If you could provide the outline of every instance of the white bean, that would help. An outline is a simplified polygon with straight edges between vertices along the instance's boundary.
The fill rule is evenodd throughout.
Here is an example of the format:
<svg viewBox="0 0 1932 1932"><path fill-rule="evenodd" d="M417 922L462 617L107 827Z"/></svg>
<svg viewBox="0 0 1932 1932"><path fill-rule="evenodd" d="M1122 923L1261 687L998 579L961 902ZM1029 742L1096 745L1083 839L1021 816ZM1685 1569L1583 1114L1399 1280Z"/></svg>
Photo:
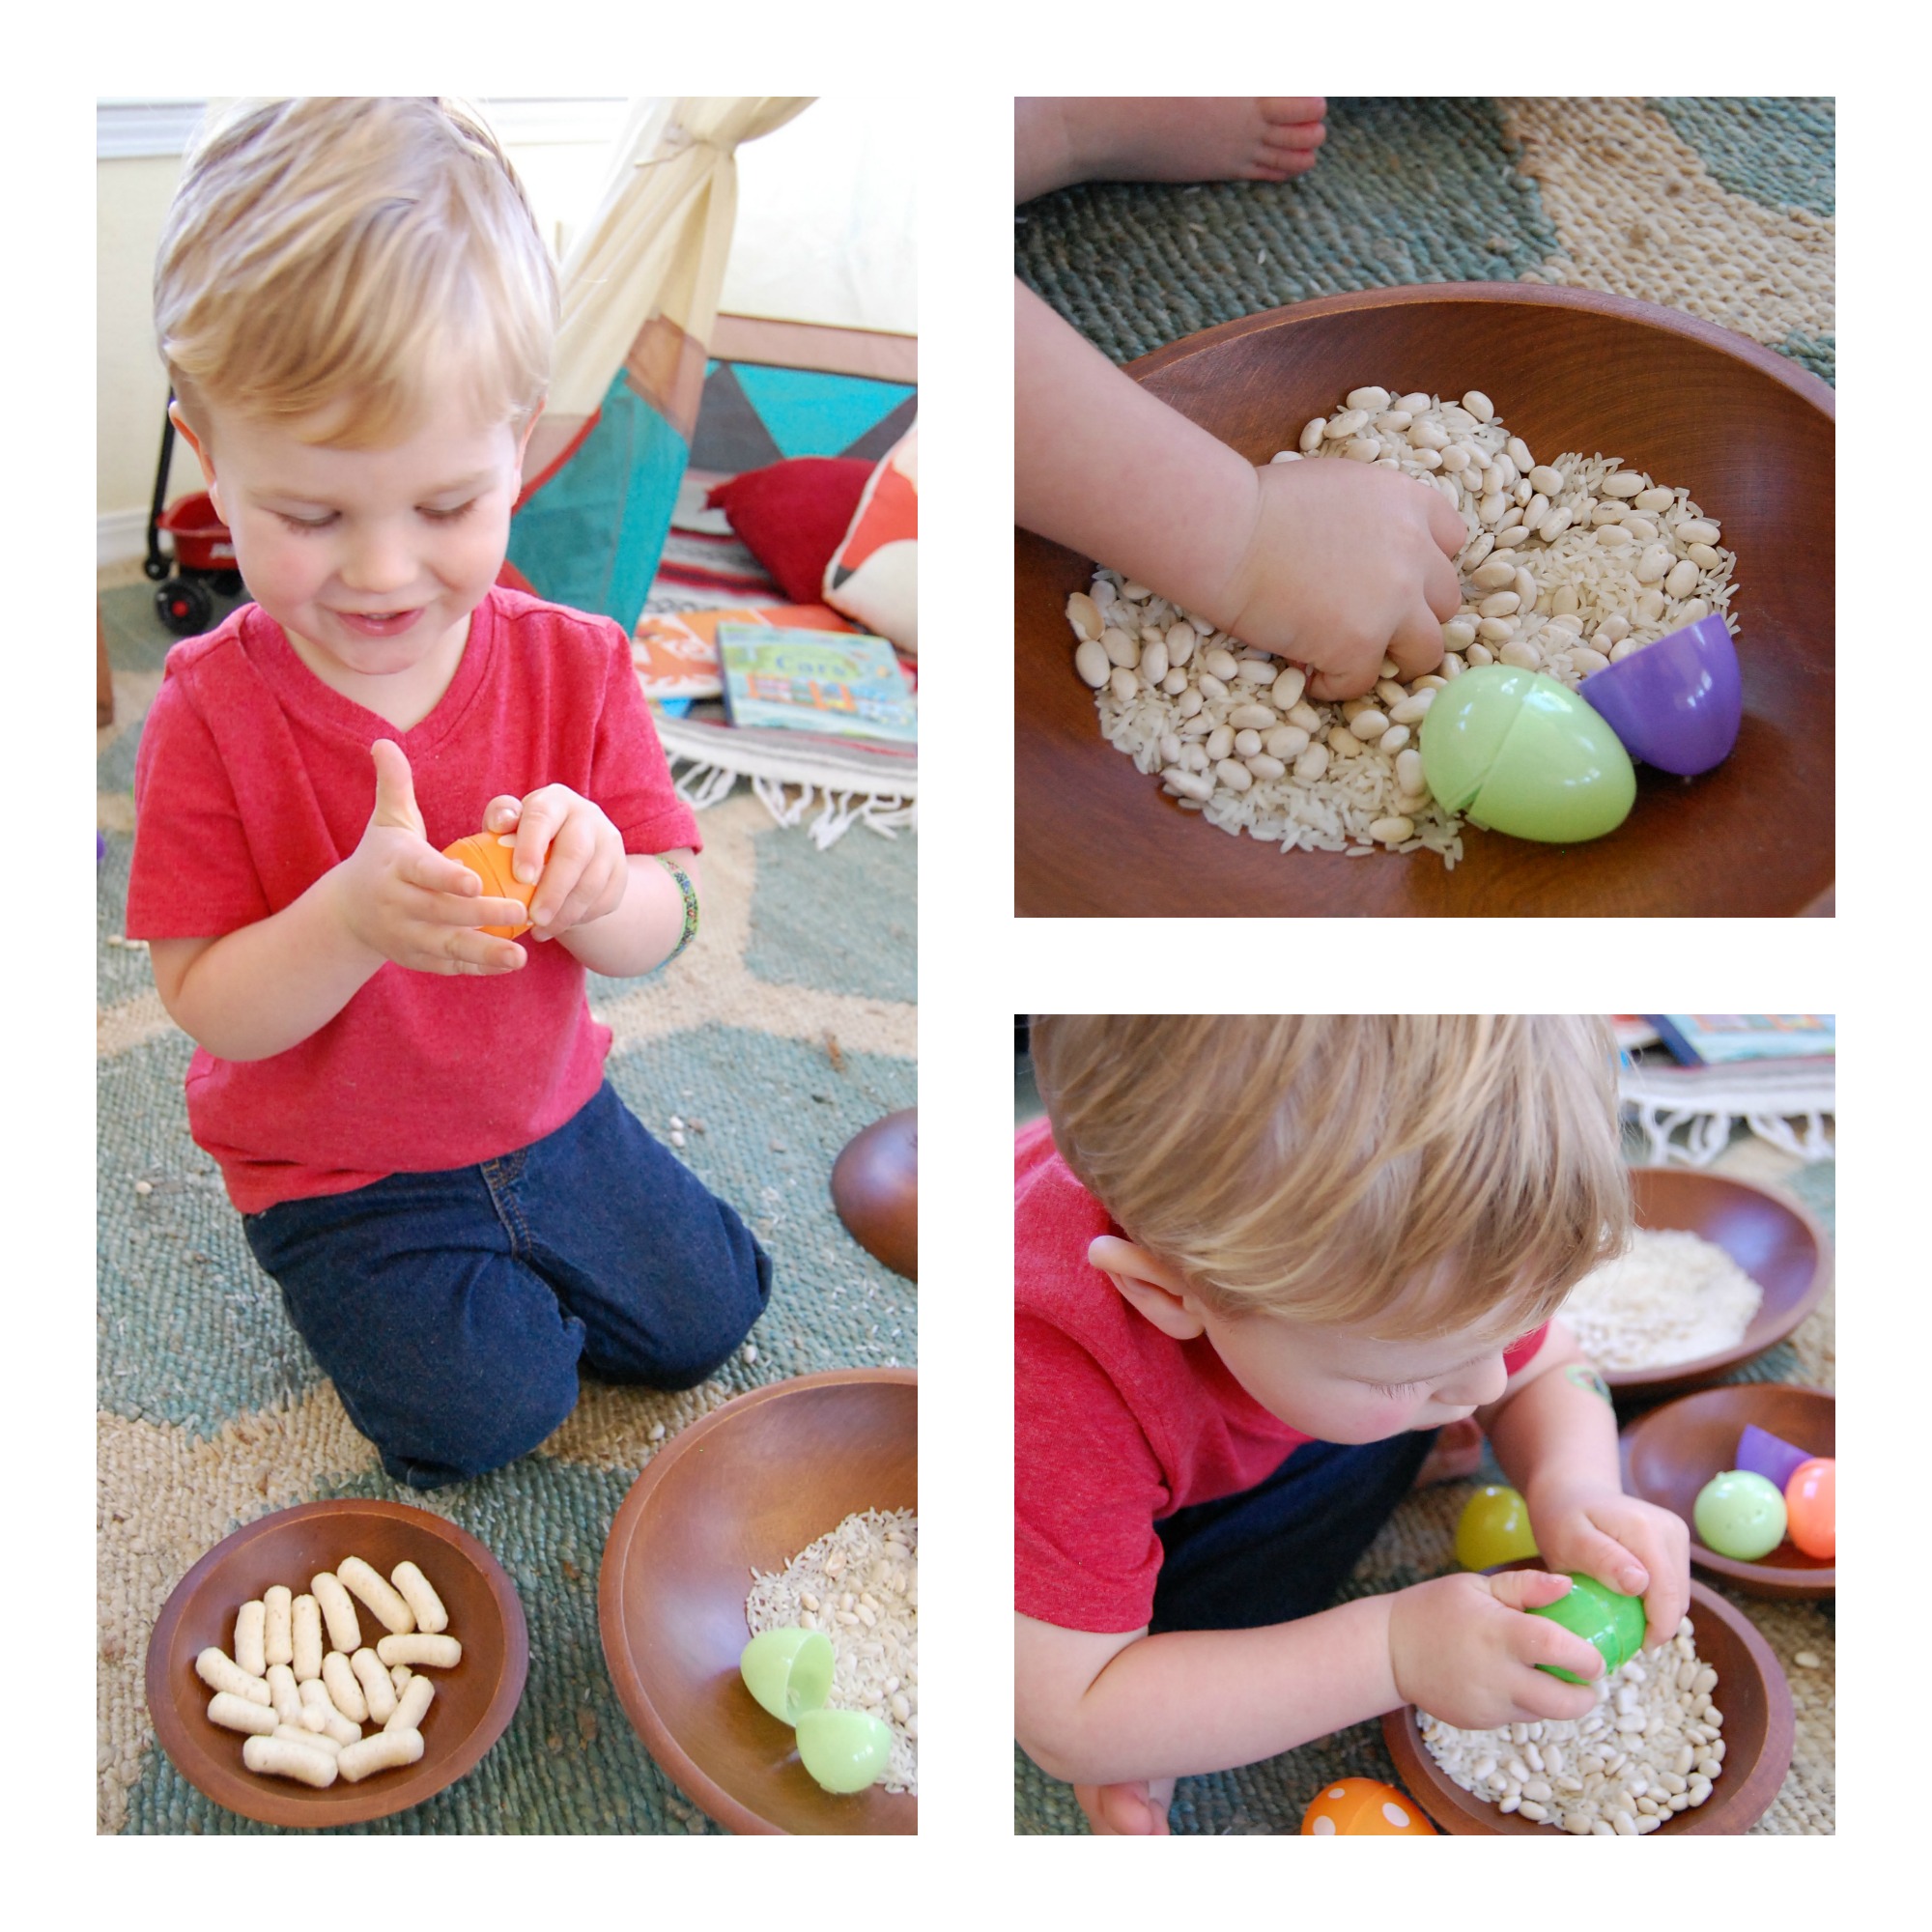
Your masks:
<svg viewBox="0 0 1932 1932"><path fill-rule="evenodd" d="M1103 628L1097 607L1093 598L1086 593L1075 591L1069 595L1065 609L1065 616L1081 640L1097 640Z"/></svg>
<svg viewBox="0 0 1932 1932"><path fill-rule="evenodd" d="M1224 723L1213 726L1208 736L1205 747L1208 759L1217 761L1226 758L1233 750L1235 734L1231 726Z"/></svg>
<svg viewBox="0 0 1932 1932"><path fill-rule="evenodd" d="M1210 780L1197 775L1176 764L1171 764L1161 772L1162 781L1172 791L1179 795L1205 802L1212 796L1214 787Z"/></svg>
<svg viewBox="0 0 1932 1932"><path fill-rule="evenodd" d="M284 1662L268 1664L267 1676L271 1705L279 1720L286 1725L298 1722L301 1705L298 1685L289 1664Z"/></svg>
<svg viewBox="0 0 1932 1932"><path fill-rule="evenodd" d="M238 1667L251 1678L265 1678L267 1664L265 1651L266 1606L263 1601L255 1600L242 1604L237 1615L234 1657Z"/></svg>
<svg viewBox="0 0 1932 1932"><path fill-rule="evenodd" d="M460 1663L462 1648L458 1638L447 1634L393 1634L381 1638L376 1647L379 1658L385 1663L404 1662L448 1668Z"/></svg>
<svg viewBox="0 0 1932 1932"><path fill-rule="evenodd" d="M1374 707L1369 707L1357 713L1350 722L1350 728L1354 736L1365 743L1379 738L1389 727L1389 721L1386 715Z"/></svg>
<svg viewBox="0 0 1932 1932"><path fill-rule="evenodd" d="M1485 393L1472 389L1464 394L1462 400L1462 408L1479 423L1488 422L1494 414L1493 405Z"/></svg>
<svg viewBox="0 0 1932 1932"><path fill-rule="evenodd" d="M1090 687L1096 690L1108 684L1111 667L1104 648L1095 639L1084 639L1077 645L1074 660L1077 673Z"/></svg>
<svg viewBox="0 0 1932 1932"><path fill-rule="evenodd" d="M1141 674L1151 685L1159 685L1165 678L1169 669L1168 655L1164 640L1156 640L1143 646L1139 668Z"/></svg>
<svg viewBox="0 0 1932 1932"><path fill-rule="evenodd" d="M1648 487L1647 479L1636 473L1618 471L1606 477L1602 487L1605 495L1612 498L1625 499L1634 497Z"/></svg>
<svg viewBox="0 0 1932 1932"><path fill-rule="evenodd" d="M196 1673L211 1690L235 1695L266 1707L271 1702L270 1688L265 1678L245 1672L217 1646L209 1646L199 1653L195 1665Z"/></svg>
<svg viewBox="0 0 1932 1932"><path fill-rule="evenodd" d="M292 1667L298 1684L319 1678L323 1655L321 1616L317 1599L312 1595L305 1593L295 1597L292 1606Z"/></svg>
<svg viewBox="0 0 1932 1932"><path fill-rule="evenodd" d="M1135 639L1127 632L1119 628L1109 628L1102 633L1100 643L1110 665L1116 668L1130 669L1136 668L1139 663L1140 647Z"/></svg>
<svg viewBox="0 0 1932 1932"><path fill-rule="evenodd" d="M333 1572L324 1571L311 1578L311 1590L327 1626L330 1645L346 1657L361 1646L360 1627L350 1596Z"/></svg>
<svg viewBox="0 0 1932 1932"><path fill-rule="evenodd" d="M1284 777L1287 767L1281 759L1264 753L1258 753L1245 758L1244 762L1257 779L1271 780Z"/></svg>
<svg viewBox="0 0 1932 1932"><path fill-rule="evenodd" d="M209 1701L206 1714L212 1722L232 1730L262 1735L273 1732L281 1720L270 1707L223 1690Z"/></svg>
<svg viewBox="0 0 1932 1932"><path fill-rule="evenodd" d="M1110 671L1108 683L1111 694L1122 703L1130 702L1137 696L1140 688L1136 672L1118 667Z"/></svg>
<svg viewBox="0 0 1932 1932"><path fill-rule="evenodd" d="M332 1651L324 1659L323 1681L331 1701L344 1718L358 1725L367 1720L369 1714L365 1695L349 1657L338 1651Z"/></svg>
<svg viewBox="0 0 1932 1932"><path fill-rule="evenodd" d="M276 1736L250 1737L242 1747L243 1763L252 1772L290 1778L316 1788L326 1788L334 1782L339 1773L339 1760L326 1752Z"/></svg>
<svg viewBox="0 0 1932 1932"><path fill-rule="evenodd" d="M302 1728L325 1733L341 1745L353 1744L360 1738L360 1727L336 1707L322 1678L302 1682L299 1688L304 1709L300 1723Z"/></svg>
<svg viewBox="0 0 1932 1932"><path fill-rule="evenodd" d="M1200 634L1185 620L1174 622L1167 630L1164 640L1171 668L1183 667L1190 661L1198 643Z"/></svg>
<svg viewBox="0 0 1932 1932"><path fill-rule="evenodd" d="M1211 646L1202 653L1202 668L1225 683L1236 679L1238 668L1238 662L1232 653L1223 647Z"/></svg>
<svg viewBox="0 0 1932 1932"><path fill-rule="evenodd" d="M390 1730L406 1729L418 1730L422 1719L435 1696L434 1681L425 1676L412 1676L406 1685L401 1687L394 1711L385 1721L384 1728Z"/></svg>
<svg viewBox="0 0 1932 1932"><path fill-rule="evenodd" d="M1325 431L1325 419L1317 417L1311 419L1304 427L1298 440L1299 449L1305 453L1312 453L1319 449Z"/></svg>
<svg viewBox="0 0 1932 1932"><path fill-rule="evenodd" d="M1296 780L1304 783L1311 783L1319 781L1326 772L1330 757L1327 746L1321 744L1312 744L1297 756L1293 769Z"/></svg>
<svg viewBox="0 0 1932 1932"><path fill-rule="evenodd" d="M1385 845L1393 845L1401 843L1413 836L1414 828L1410 820L1403 815L1378 819L1370 826L1370 837L1375 840Z"/></svg>
<svg viewBox="0 0 1932 1932"><path fill-rule="evenodd" d="M354 1654L349 1662L363 1692L368 1719L380 1724L386 1722L396 1707L396 1692L384 1664L371 1648L365 1647Z"/></svg>
<svg viewBox="0 0 1932 1932"><path fill-rule="evenodd" d="M1675 599L1683 599L1696 585L1699 573L1697 564L1687 558L1678 561L1669 571L1664 581L1664 588L1667 595Z"/></svg>
<svg viewBox="0 0 1932 1932"><path fill-rule="evenodd" d="M1707 521L1692 519L1679 523L1676 526L1676 536L1687 546L1696 544L1709 546L1717 543L1719 533L1719 526Z"/></svg>
<svg viewBox="0 0 1932 1932"><path fill-rule="evenodd" d="M1298 756L1309 743L1309 733L1298 725L1283 724L1266 732L1264 737L1264 750L1268 754L1281 759L1289 759Z"/></svg>
<svg viewBox="0 0 1932 1932"><path fill-rule="evenodd" d="M1214 767L1215 776L1219 782L1234 791L1243 792L1249 789L1254 781L1253 774L1244 765L1229 757L1223 757Z"/></svg>
<svg viewBox="0 0 1932 1932"><path fill-rule="evenodd" d="M292 1617L292 1593L287 1586L273 1585L264 1593L265 1616L265 1663L289 1665L293 1661Z"/></svg>
<svg viewBox="0 0 1932 1932"><path fill-rule="evenodd" d="M423 1740L419 1730L384 1730L344 1748L335 1763L340 1774L346 1781L356 1782L378 1771L419 1761L423 1753Z"/></svg>

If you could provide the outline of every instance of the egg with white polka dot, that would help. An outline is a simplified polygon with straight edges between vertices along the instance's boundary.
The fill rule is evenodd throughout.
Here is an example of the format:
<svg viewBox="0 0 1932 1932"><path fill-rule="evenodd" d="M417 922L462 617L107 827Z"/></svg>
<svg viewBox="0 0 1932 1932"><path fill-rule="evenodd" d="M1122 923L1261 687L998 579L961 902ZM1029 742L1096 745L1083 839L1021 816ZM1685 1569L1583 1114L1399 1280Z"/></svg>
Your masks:
<svg viewBox="0 0 1932 1932"><path fill-rule="evenodd" d="M1360 1777L1347 1777L1326 1785L1307 1808L1300 1827L1302 1835L1435 1835L1436 1832L1406 1794L1386 1783Z"/></svg>

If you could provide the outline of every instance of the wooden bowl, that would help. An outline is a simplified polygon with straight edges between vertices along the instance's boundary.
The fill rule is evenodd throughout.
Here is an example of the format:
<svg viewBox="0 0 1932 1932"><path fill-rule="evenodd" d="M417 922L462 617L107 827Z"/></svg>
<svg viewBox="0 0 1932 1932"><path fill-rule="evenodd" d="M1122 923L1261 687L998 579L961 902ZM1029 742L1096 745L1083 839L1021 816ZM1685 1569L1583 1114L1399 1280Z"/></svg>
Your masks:
<svg viewBox="0 0 1932 1932"><path fill-rule="evenodd" d="M1294 441L1302 425L1364 383L1455 396L1480 387L1542 461L1571 450L1615 457L1690 494L1735 552L1745 717L1735 750L1715 771L1689 781L1641 766L1633 814L1611 836L1565 849L1464 826L1464 857L1451 872L1430 854L1352 860L1341 853L1289 851L1225 833L1183 810L1099 735L1093 694L1074 672L1065 598L1090 582L1089 559L1024 532L1015 531L1015 899L1020 916L1749 916L1829 911L1833 872L1834 400L1830 387L1771 350L1681 312L1579 289L1486 283L1382 289L1327 297L1214 327L1126 365L1138 382L1259 465Z"/></svg>
<svg viewBox="0 0 1932 1932"><path fill-rule="evenodd" d="M1732 1348L1676 1364L1603 1372L1614 1397L1634 1405L1719 1383L1724 1377L1793 1332L1819 1302L1832 1281L1831 1244L1820 1222L1798 1203L1748 1182L1679 1167L1633 1169L1632 1179L1637 1222L1646 1229L1689 1231L1722 1248L1764 1291L1760 1305L1740 1342Z"/></svg>
<svg viewBox="0 0 1932 1932"><path fill-rule="evenodd" d="M1751 1423L1818 1457L1835 1456L1834 1397L1829 1392L1788 1385L1744 1382L1707 1389L1648 1411L1621 1432L1620 1452L1626 1492L1679 1515L1691 1531L1690 1558L1697 1567L1722 1577L1747 1594L1778 1599L1815 1599L1835 1593L1835 1558L1813 1558L1786 1539L1764 1557L1753 1562L1721 1555L1698 1542L1692 1514L1697 1493L1712 1477L1735 1467L1739 1436Z"/></svg>
<svg viewBox="0 0 1932 1932"><path fill-rule="evenodd" d="M874 1122L847 1143L835 1161L829 1183L839 1218L861 1246L892 1270L916 1282L918 1270L917 1154L917 1109L902 1109Z"/></svg>
<svg viewBox="0 0 1932 1932"><path fill-rule="evenodd" d="M1672 1815L1652 1836L1744 1833L1770 1806L1789 1769L1796 1730L1789 1688L1775 1656L1744 1613L1693 1577L1690 1611L1699 1659L1719 1672L1716 1707L1722 1712L1726 1755L1707 1803ZM1412 1705L1384 1715L1383 1735L1402 1783L1443 1833L1465 1835L1565 1835L1561 1831L1504 1813L1452 1782L1425 1746Z"/></svg>
<svg viewBox="0 0 1932 1932"><path fill-rule="evenodd" d="M171 1593L156 1624L146 1659L146 1694L157 1740L182 1776L215 1803L241 1815L276 1827L312 1828L357 1823L402 1811L454 1783L475 1766L504 1731L522 1696L527 1665L527 1630L522 1606L508 1577L489 1550L462 1528L424 1510L383 1500L340 1499L306 1504L264 1517L235 1532L197 1562ZM450 1670L423 1668L436 1684L436 1697L421 1724L425 1755L415 1763L320 1790L248 1771L242 1763L243 1735L212 1724L205 1714L212 1692L195 1671L195 1659L211 1644L233 1656L236 1611L278 1582L303 1595L313 1575L359 1554L386 1577L402 1560L415 1561L449 1610L449 1633L462 1641L462 1662ZM385 1633L357 1602L357 1616L370 1642Z"/></svg>
<svg viewBox="0 0 1932 1932"><path fill-rule="evenodd" d="M735 1399L678 1435L645 1468L615 1515L601 1567L599 1607L603 1650L619 1697L656 1761L707 1814L732 1832L746 1833L915 1833L918 1801L876 1785L846 1797L824 1792L799 1763L792 1729L756 1705L738 1676L739 1656L751 1634L744 1610L753 1570L772 1573L856 1511L917 1508L917 1376L912 1369L834 1370L763 1387Z"/></svg>

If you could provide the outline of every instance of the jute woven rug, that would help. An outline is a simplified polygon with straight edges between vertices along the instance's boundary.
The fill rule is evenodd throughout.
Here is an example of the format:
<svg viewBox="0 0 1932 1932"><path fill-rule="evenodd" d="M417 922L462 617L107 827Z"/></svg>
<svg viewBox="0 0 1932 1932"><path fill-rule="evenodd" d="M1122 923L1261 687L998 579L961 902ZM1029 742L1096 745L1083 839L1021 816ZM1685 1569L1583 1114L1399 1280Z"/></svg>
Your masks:
<svg viewBox="0 0 1932 1932"><path fill-rule="evenodd" d="M332 1496L387 1497L446 1515L491 1548L517 1585L529 1624L528 1686L509 1730L469 1776L405 1815L355 1830L376 1833L708 1833L716 1830L651 1761L618 1703L604 1665L597 1628L597 1573L610 1521L645 1462L695 1420L753 1386L836 1366L916 1361L917 1290L862 1252L838 1220L827 1189L831 1165L847 1139L883 1114L915 1103L914 838L859 831L823 853L743 791L704 813L705 924L684 958L658 977L592 983L592 1007L616 1035L608 1072L626 1103L662 1138L674 1113L690 1126L682 1157L744 1215L776 1262L773 1298L746 1354L700 1388L668 1396L586 1382L576 1413L537 1453L492 1476L424 1495L390 1482L289 1325L276 1290L256 1266L211 1161L188 1139L182 1085L191 1046L158 1006L145 952L121 943L132 824L130 781L139 720L169 640L143 615L151 593L140 587L103 593L120 713L99 753L99 1830L106 1833L261 1832L203 1799L156 1748L141 1688L147 1637L170 1589L204 1552L242 1523L296 1503Z"/></svg>
<svg viewBox="0 0 1932 1932"><path fill-rule="evenodd" d="M1781 1603L1747 1596L1703 1577L1746 1613L1776 1655L1790 1686L1795 1715L1794 1762L1776 1798L1749 1834L1809 1835L1834 1833L1834 1601ZM1295 1834L1306 1806L1324 1784L1349 1775L1401 1783L1377 1719L1349 1727L1273 1758L1212 1776L1180 1779L1169 1818L1175 1834ZM1477 1484L1506 1480L1488 1456L1477 1476L1412 1492L1384 1525L1341 1594L1343 1600L1398 1589L1458 1570L1453 1548L1456 1520ZM1799 1164L1742 1129L1708 1170L1788 1191L1833 1229L1835 1161ZM1829 1389L1835 1386L1835 1289L1789 1339L1757 1358L1730 1379L1790 1382ZM1069 1786L1050 1778L1015 1748L1015 1833L1022 1834L1086 1833L1088 1828ZM1800 1652L1819 1660L1815 1665L1799 1665Z"/></svg>
<svg viewBox="0 0 1932 1932"><path fill-rule="evenodd" d="M1114 359L1123 361L1215 324L1334 292L1445 281L1523 280L1589 288L1685 310L1785 354L1829 382L1834 380L1834 110L1831 99L1353 99L1328 101L1327 137L1313 170L1285 184L1227 183L1184 187L1094 183L1040 196L1015 213L1016 271Z"/></svg>

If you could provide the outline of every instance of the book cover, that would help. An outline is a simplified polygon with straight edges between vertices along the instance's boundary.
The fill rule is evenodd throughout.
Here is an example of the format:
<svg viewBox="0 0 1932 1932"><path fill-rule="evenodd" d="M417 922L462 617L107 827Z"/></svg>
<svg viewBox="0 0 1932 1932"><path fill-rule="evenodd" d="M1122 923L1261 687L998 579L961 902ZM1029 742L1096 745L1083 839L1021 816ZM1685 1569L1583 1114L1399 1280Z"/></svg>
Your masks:
<svg viewBox="0 0 1932 1932"><path fill-rule="evenodd" d="M723 689L717 641L718 626L726 623L855 634L855 628L825 605L728 608L646 613L638 620L632 639L633 660L647 698L657 703L721 696Z"/></svg>
<svg viewBox="0 0 1932 1932"><path fill-rule="evenodd" d="M1645 1014L1676 1060L1687 1065L1722 1065L1753 1061L1834 1058L1835 1015L1803 1014L1758 1015L1696 1014Z"/></svg>
<svg viewBox="0 0 1932 1932"><path fill-rule="evenodd" d="M866 633L838 635L809 630L722 623L717 630L725 705L734 724L901 742L917 740L917 708L890 642Z"/></svg>

